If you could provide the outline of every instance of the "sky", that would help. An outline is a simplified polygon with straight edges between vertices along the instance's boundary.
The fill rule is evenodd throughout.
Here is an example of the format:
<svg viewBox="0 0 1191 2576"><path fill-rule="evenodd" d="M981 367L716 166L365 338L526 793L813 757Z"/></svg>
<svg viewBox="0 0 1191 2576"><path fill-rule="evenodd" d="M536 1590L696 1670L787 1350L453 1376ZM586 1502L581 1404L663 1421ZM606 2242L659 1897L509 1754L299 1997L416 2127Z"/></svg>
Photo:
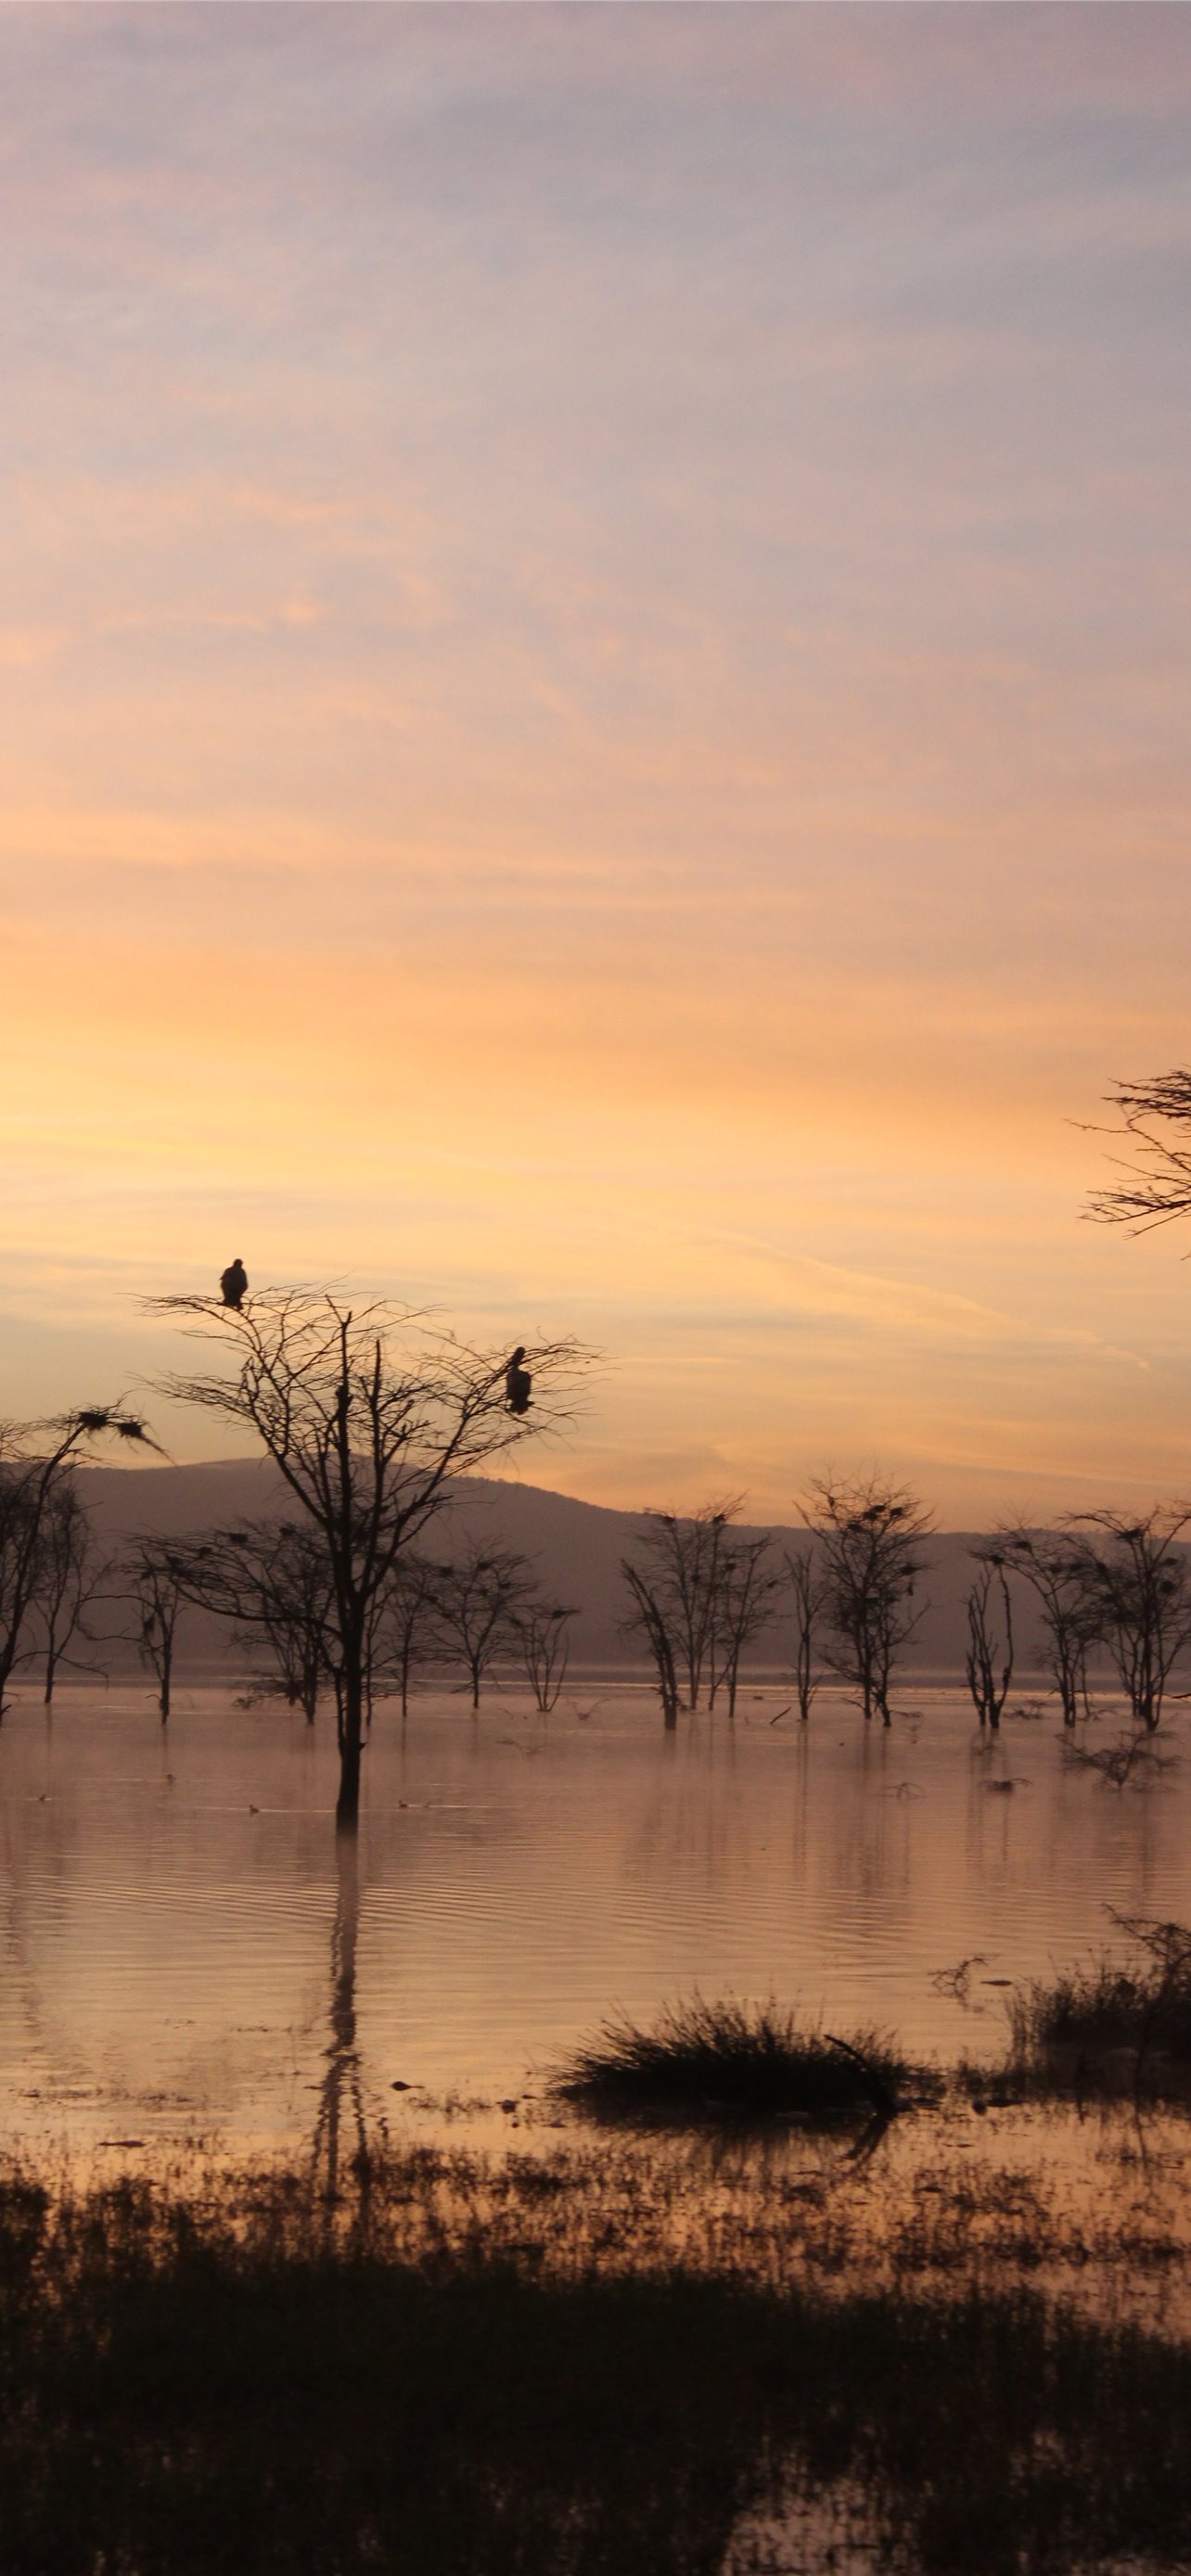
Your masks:
<svg viewBox="0 0 1191 2576"><path fill-rule="evenodd" d="M574 1332L605 1355L581 1421L517 1472L596 1502L682 1506L740 1491L754 1516L791 1519L810 1475L878 1467L913 1483L948 1526L1169 1495L1191 1488L1191 1272L1172 1233L1134 1241L1082 1218L1109 1147L1089 1130L1113 1081L1187 1062L1189 932L1191 11L1159 5L543 5L58 6L0 10L0 848L6 959L0 1033L0 1411L21 1418L143 1385L178 1358L137 1297L207 1287L236 1252L255 1283L328 1278L430 1307L488 1345ZM227 1450L226 1434L147 1399L177 1459Z"/></svg>

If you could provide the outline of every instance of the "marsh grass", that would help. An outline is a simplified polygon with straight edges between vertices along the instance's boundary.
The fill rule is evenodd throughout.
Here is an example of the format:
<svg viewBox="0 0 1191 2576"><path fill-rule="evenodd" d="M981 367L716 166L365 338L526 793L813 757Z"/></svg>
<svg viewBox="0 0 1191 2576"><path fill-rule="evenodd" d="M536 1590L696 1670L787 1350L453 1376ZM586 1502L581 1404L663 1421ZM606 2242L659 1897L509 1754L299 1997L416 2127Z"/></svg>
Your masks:
<svg viewBox="0 0 1191 2576"><path fill-rule="evenodd" d="M1135 1943L1135 1960L1128 1965L1105 1955L1028 1984L1015 1993L1010 2009L1012 2043L1009 2075L1029 2090L1145 2090L1160 2098L1185 2099L1191 2092L1191 1929L1178 1923L1139 1918L1114 1917Z"/></svg>
<svg viewBox="0 0 1191 2576"><path fill-rule="evenodd" d="M907 2067L885 2039L872 2031L834 2038L772 2000L755 2006L730 1998L711 2001L697 1996L665 2006L651 2027L644 2029L627 2018L607 2021L594 2039L578 2047L549 2079L552 2095L600 2113L648 2112L680 2117L726 2111L751 2117L795 2116L815 2123L861 2112L887 2119L897 2111Z"/></svg>
<svg viewBox="0 0 1191 2576"><path fill-rule="evenodd" d="M357 2173L351 2205L334 2225L302 2174L182 2195L131 2182L56 2201L26 2176L0 2188L0 2518L5 2576L204 2576L224 2567L249 2576L541 2576L717 2576L737 2522L792 2493L814 2498L861 2483L883 2543L930 2576L1069 2570L1132 2555L1164 2569L1186 2566L1191 2540L1183 2429L1191 2399L1191 2348L1051 2304L1033 2289L964 2279L950 2297L900 2284L830 2293L802 2278L768 2283L739 2268L603 2266L598 2253L596 2174L576 2243L566 2162L531 2177L528 2158L507 2178L503 2233L478 2234L463 2211L396 2246L402 2207L429 2208L451 2160L424 2159Z"/></svg>

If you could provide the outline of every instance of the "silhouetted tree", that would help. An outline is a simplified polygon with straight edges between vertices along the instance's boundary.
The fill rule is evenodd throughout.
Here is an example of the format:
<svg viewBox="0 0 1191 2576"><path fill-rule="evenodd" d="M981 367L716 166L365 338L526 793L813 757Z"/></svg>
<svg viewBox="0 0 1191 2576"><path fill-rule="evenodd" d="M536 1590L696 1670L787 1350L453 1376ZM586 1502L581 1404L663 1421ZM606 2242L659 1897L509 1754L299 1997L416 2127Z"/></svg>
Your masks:
<svg viewBox="0 0 1191 2576"><path fill-rule="evenodd" d="M648 1590L661 1611L675 1664L685 1683L687 1707L697 1709L705 1673L709 1670L721 1597L721 1567L727 1529L740 1512L741 1497L709 1503L688 1516L659 1511L646 1513L646 1527L638 1542L638 1563Z"/></svg>
<svg viewBox="0 0 1191 2576"><path fill-rule="evenodd" d="M828 1586L821 1568L817 1549L813 1540L803 1548L786 1552L785 1561L791 1590L794 1627L794 1680L801 1722L808 1722L820 1677L816 1670L816 1650L820 1626L827 1604Z"/></svg>
<svg viewBox="0 0 1191 2576"><path fill-rule="evenodd" d="M627 1557L621 1560L621 1571L630 1592L633 1606L621 1629L622 1635L643 1637L652 1660L667 1733L676 1729L680 1702L674 1639L669 1628L669 1605L652 1585L646 1572Z"/></svg>
<svg viewBox="0 0 1191 2576"><path fill-rule="evenodd" d="M413 1550L400 1556L380 1599L381 1611L377 1670L382 1679L396 1679L402 1717L407 1716L411 1681L417 1665L432 1662L443 1649L438 1624L439 1579L436 1569Z"/></svg>
<svg viewBox="0 0 1191 2576"><path fill-rule="evenodd" d="M35 1625L39 1586L43 1579L49 1519L74 1468L88 1460L98 1440L108 1435L126 1443L157 1449L142 1420L120 1405L83 1408L41 1423L0 1425L0 1715L5 1705L13 1675L35 1650Z"/></svg>
<svg viewBox="0 0 1191 2576"><path fill-rule="evenodd" d="M1008 1563L1029 1583L1038 1604L1043 1632L1043 1660L1051 1685L1058 1693L1064 1725L1074 1727L1081 1712L1088 1714L1088 1658L1103 1636L1103 1612L1094 1586L1089 1586L1087 1562L1067 1530L1036 1531L1008 1528L998 1533L998 1544Z"/></svg>
<svg viewBox="0 0 1191 2576"><path fill-rule="evenodd" d="M314 1722L322 1685L335 1678L332 1645L333 1576L326 1544L314 1525L272 1521L249 1521L229 1530L213 1530L175 1545L170 1557L187 1600L232 1624L247 1645L259 1676L259 1694L280 1698Z"/></svg>
<svg viewBox="0 0 1191 2576"><path fill-rule="evenodd" d="M929 1512L905 1489L874 1476L842 1484L823 1479L814 1482L803 1516L818 1538L823 1569L825 1613L832 1638L825 1653L832 1669L858 1692L866 1719L878 1713L887 1727L891 1722L889 1694L898 1651L912 1635L923 1613L913 1605L918 1580L929 1564L921 1543L934 1526Z"/></svg>
<svg viewBox="0 0 1191 2576"><path fill-rule="evenodd" d="M1142 1519L1105 1510L1079 1516L1071 1525L1072 1546L1088 1597L1090 1619L1105 1645L1135 1720L1151 1733L1159 1726L1165 1696L1175 1665L1191 1644L1191 1577L1184 1534L1191 1525L1191 1509L1157 1507Z"/></svg>
<svg viewBox="0 0 1191 2576"><path fill-rule="evenodd" d="M151 1309L187 1320L200 1336L219 1341L236 1363L234 1376L174 1376L166 1382L170 1397L200 1405L231 1426L252 1428L326 1547L333 1575L332 1654L336 1673L340 1781L336 1820L348 1830L357 1826L369 1651L377 1602L399 1561L449 1499L453 1479L473 1472L525 1438L566 1418L565 1397L586 1357L573 1342L553 1344L535 1352L533 1415L524 1421L508 1413L505 1386L507 1360L470 1349L449 1333L434 1332L410 1311L375 1301L355 1310L328 1290L283 1289L247 1295L238 1311L210 1298L176 1297L150 1301Z"/></svg>
<svg viewBox="0 0 1191 2576"><path fill-rule="evenodd" d="M774 1560L772 1543L767 1534L747 1540L734 1536L722 1539L718 1549L710 1635L707 1650L709 1705L713 1710L720 1688L727 1692L729 1719L734 1718L743 1654L774 1620L782 1579Z"/></svg>
<svg viewBox="0 0 1191 2576"><path fill-rule="evenodd" d="M527 1558L516 1550L472 1544L459 1559L436 1569L437 1627L448 1649L464 1666L470 1683L472 1707L478 1709L483 1679L503 1656L518 1648L520 1623L534 1592L534 1574Z"/></svg>
<svg viewBox="0 0 1191 2576"><path fill-rule="evenodd" d="M37 1617L44 1663L44 1705L51 1706L60 1664L71 1661L69 1648L83 1629L85 1612L100 1586L104 1570L97 1561L90 1518L72 1480L66 1480L51 1494L44 1518L36 1593Z"/></svg>
<svg viewBox="0 0 1191 2576"><path fill-rule="evenodd" d="M1128 1141L1130 1152L1112 1158L1124 1179L1091 1195L1087 1212L1096 1221L1122 1225L1139 1234L1191 1214L1191 1070L1177 1069L1136 1082L1118 1082L1107 1100L1119 1117L1110 1133Z"/></svg>
<svg viewBox="0 0 1191 2576"><path fill-rule="evenodd" d="M154 1673L158 1687L158 1706L163 1725L171 1714L171 1698L177 1631L182 1608L188 1597L188 1569L182 1547L150 1535L137 1542L125 1568L136 1622L135 1639L141 1661Z"/></svg>
<svg viewBox="0 0 1191 2576"><path fill-rule="evenodd" d="M968 1641L965 1658L966 1678L980 1724L997 1732L1011 1685L1014 1665L1012 1610L1004 1550L994 1545L969 1551L978 1569L966 1598Z"/></svg>
<svg viewBox="0 0 1191 2576"><path fill-rule="evenodd" d="M525 1669L539 1712L549 1713L556 1704L565 1680L569 1659L569 1624L576 1614L574 1607L531 1602L517 1615L516 1628Z"/></svg>

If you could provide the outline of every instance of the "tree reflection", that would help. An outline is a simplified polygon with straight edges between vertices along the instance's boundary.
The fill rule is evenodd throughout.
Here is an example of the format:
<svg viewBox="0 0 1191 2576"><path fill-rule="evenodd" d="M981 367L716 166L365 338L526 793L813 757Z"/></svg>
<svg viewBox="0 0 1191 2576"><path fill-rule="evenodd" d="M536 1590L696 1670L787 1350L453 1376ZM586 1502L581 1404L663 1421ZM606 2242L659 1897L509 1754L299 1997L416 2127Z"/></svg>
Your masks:
<svg viewBox="0 0 1191 2576"><path fill-rule="evenodd" d="M366 2215L371 2172L356 2014L356 1974L360 1903L358 1845L354 1833L336 1834L337 1896L332 1935L329 2034L313 2148L313 2176L328 2204L340 2202L344 2176L356 2183L360 2219Z"/></svg>

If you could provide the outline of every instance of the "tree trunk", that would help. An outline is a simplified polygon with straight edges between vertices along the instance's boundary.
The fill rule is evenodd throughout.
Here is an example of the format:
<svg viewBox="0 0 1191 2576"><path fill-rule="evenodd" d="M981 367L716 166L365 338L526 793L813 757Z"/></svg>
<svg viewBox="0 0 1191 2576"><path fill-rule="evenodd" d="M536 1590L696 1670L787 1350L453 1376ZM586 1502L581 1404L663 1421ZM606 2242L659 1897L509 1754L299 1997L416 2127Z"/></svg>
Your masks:
<svg viewBox="0 0 1191 2576"><path fill-rule="evenodd" d="M339 1831L356 1832L359 1820L361 1757L364 1709L363 1674L348 1672L345 1677L339 1735L340 1763L340 1784L336 1810L336 1826Z"/></svg>

